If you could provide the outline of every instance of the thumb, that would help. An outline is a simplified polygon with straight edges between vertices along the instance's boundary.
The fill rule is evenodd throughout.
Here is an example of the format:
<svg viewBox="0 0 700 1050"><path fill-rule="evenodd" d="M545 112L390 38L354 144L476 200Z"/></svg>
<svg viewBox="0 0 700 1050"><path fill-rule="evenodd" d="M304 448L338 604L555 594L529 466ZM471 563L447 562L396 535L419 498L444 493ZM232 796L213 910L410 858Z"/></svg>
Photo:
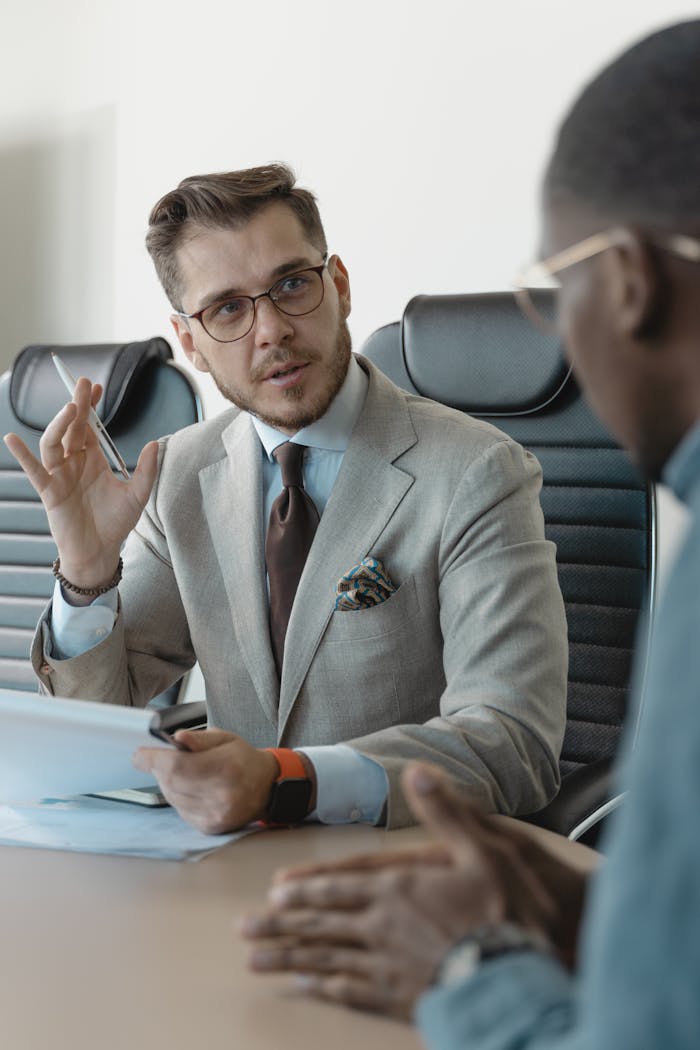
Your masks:
<svg viewBox="0 0 700 1050"><path fill-rule="evenodd" d="M479 811L463 797L458 796L450 779L441 771L427 764L413 763L407 767L402 778L402 785L411 810L423 826L445 843L454 859L462 863L472 863L483 857L482 839L486 831Z"/></svg>
<svg viewBox="0 0 700 1050"><path fill-rule="evenodd" d="M132 476L131 482L133 490L141 506L145 506L156 478L158 462L158 441L151 441L146 444L140 453L137 464Z"/></svg>
<svg viewBox="0 0 700 1050"><path fill-rule="evenodd" d="M192 729L181 729L176 731L173 736L176 741L184 746L185 750L192 752L199 752L206 751L237 739L233 734L216 728L198 730Z"/></svg>

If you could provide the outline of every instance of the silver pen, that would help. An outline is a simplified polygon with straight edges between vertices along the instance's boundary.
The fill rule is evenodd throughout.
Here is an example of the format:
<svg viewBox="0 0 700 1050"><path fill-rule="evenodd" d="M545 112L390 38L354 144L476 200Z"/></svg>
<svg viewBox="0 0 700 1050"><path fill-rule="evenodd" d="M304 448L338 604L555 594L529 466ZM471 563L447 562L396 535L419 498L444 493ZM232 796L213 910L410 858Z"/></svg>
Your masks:
<svg viewBox="0 0 700 1050"><path fill-rule="evenodd" d="M91 406L88 422L96 436L101 447L106 456L123 476L129 480L130 476L127 467L124 461L94 409ZM76 386L76 381L57 353L51 352L53 362L60 377L72 397Z"/></svg>

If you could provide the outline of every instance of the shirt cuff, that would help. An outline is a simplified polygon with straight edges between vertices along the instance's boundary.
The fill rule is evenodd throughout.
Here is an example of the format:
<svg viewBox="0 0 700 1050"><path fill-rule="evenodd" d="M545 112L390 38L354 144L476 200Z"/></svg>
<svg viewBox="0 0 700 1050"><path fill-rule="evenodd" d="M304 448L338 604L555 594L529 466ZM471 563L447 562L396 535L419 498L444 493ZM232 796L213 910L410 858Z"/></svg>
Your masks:
<svg viewBox="0 0 700 1050"><path fill-rule="evenodd" d="M118 591L116 587L96 597L89 606L72 606L64 598L59 580L55 582L51 613L51 631L52 651L50 655L56 659L67 659L81 655L100 643L110 634L113 629L118 607Z"/></svg>
<svg viewBox="0 0 700 1050"><path fill-rule="evenodd" d="M317 798L316 809L309 815L309 819L315 819L327 824L363 823L378 824L388 793L389 786L387 774L380 764L346 745L337 745L297 748L309 758L315 769Z"/></svg>
<svg viewBox="0 0 700 1050"><path fill-rule="evenodd" d="M581 1050L575 1025L576 986L572 978L552 956L534 951L525 951L486 959L475 973L460 983L448 986L433 986L418 1000L415 1019L427 1046L438 1046L443 1050L462 1050L466 1047L477 1047L481 1050L511 1050L515 1047L527 1047L533 1050L575 1050Z"/></svg>

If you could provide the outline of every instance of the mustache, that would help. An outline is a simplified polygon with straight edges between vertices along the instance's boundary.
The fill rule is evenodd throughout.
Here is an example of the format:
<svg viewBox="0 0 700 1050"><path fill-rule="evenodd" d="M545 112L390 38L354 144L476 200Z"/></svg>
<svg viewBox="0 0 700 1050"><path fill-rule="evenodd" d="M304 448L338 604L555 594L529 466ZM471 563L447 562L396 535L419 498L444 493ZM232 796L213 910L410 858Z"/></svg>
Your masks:
<svg viewBox="0 0 700 1050"><path fill-rule="evenodd" d="M298 364L307 364L317 360L319 355L311 351L298 351L291 349L272 350L252 371L250 377L253 382L263 379L276 366L283 366L292 361Z"/></svg>

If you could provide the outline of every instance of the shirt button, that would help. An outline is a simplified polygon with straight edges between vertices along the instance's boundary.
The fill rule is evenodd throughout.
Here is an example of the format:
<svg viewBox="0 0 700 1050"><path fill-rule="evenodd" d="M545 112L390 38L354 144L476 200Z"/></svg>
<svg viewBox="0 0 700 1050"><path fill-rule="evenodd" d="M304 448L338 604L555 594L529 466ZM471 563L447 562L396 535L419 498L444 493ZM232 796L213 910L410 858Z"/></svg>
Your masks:
<svg viewBox="0 0 700 1050"><path fill-rule="evenodd" d="M354 808L350 813L350 817L352 821L356 822L360 821L362 814L360 809Z"/></svg>
<svg viewBox="0 0 700 1050"><path fill-rule="evenodd" d="M94 633L96 637L104 637L107 633L106 629L104 628L97 628Z"/></svg>
<svg viewBox="0 0 700 1050"><path fill-rule="evenodd" d="M51 674L51 668L49 664L45 662L45 663L41 664L40 669L40 673L46 675Z"/></svg>

